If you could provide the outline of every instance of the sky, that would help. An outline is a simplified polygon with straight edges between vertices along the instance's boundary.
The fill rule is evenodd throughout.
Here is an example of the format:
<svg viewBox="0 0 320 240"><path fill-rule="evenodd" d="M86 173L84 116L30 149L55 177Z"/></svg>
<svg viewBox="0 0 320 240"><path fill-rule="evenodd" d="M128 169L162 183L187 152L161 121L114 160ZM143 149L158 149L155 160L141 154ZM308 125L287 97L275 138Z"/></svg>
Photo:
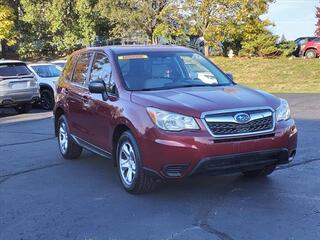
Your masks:
<svg viewBox="0 0 320 240"><path fill-rule="evenodd" d="M269 10L267 16L276 26L271 28L272 32L280 36L284 35L287 40L294 40L299 37L306 36L313 36L315 31L316 18L315 15L315 6L320 6L320 0L276 0L276 2L270 5Z"/></svg>

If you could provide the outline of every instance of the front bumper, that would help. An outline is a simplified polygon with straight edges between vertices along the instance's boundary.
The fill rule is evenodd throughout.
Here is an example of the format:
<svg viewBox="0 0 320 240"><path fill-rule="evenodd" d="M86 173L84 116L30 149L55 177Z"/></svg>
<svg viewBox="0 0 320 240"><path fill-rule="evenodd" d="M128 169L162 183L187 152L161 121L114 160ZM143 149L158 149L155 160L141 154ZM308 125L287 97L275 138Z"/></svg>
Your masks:
<svg viewBox="0 0 320 240"><path fill-rule="evenodd" d="M273 164L285 164L291 161L296 153L297 141L297 130L293 119L277 123L275 130L271 133L261 135L236 138L214 139L202 124L198 122L202 129L198 131L187 131L175 133L162 131L156 128L149 130L145 137L138 140L139 142L143 164L147 172L162 178L180 178L197 174L207 173L212 174L220 174L246 171L256 169Z"/></svg>

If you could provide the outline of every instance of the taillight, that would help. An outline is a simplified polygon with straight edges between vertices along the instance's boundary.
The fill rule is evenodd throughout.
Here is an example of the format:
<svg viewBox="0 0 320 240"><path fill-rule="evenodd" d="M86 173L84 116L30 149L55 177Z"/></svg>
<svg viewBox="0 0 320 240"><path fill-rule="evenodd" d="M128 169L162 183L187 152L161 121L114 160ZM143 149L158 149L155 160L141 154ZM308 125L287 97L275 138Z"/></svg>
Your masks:
<svg viewBox="0 0 320 240"><path fill-rule="evenodd" d="M0 79L0 87L8 87L9 84L8 81L4 81L3 79Z"/></svg>
<svg viewBox="0 0 320 240"><path fill-rule="evenodd" d="M30 87L36 87L38 85L37 80L38 79L33 78L30 82Z"/></svg>

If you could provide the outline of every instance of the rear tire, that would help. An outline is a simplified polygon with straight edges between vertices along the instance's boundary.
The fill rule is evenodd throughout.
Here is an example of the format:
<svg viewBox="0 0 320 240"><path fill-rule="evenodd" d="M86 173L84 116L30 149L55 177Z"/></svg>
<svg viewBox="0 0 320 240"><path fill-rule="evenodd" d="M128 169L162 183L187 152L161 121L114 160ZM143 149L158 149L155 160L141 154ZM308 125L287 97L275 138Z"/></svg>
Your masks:
<svg viewBox="0 0 320 240"><path fill-rule="evenodd" d="M32 104L24 104L22 105L17 105L15 108L16 111L20 114L26 113L30 112L32 108Z"/></svg>
<svg viewBox="0 0 320 240"><path fill-rule="evenodd" d="M63 115L59 118L58 123L58 138L59 148L61 153L64 158L69 160L71 159L75 159L79 158L81 154L83 149L78 144L74 142L70 134L69 128L68 126L66 117Z"/></svg>
<svg viewBox="0 0 320 240"><path fill-rule="evenodd" d="M305 52L305 57L309 59L312 59L317 57L317 53L316 50L312 49L310 49Z"/></svg>
<svg viewBox="0 0 320 240"><path fill-rule="evenodd" d="M149 176L144 173L138 145L133 135L130 131L125 131L121 136L117 144L117 152L116 157L118 169L119 176L122 184L126 191L132 194L139 194L146 193L150 192L154 190L156 186L156 180Z"/></svg>
<svg viewBox="0 0 320 240"><path fill-rule="evenodd" d="M45 110L53 110L55 103L54 98L54 94L48 89L42 89L40 93L41 98L40 99L41 103L40 101L41 107Z"/></svg>
<svg viewBox="0 0 320 240"><path fill-rule="evenodd" d="M269 175L275 170L276 166L277 165L273 165L265 167L262 169L250 171L247 171L243 172L243 175L250 178L265 177Z"/></svg>

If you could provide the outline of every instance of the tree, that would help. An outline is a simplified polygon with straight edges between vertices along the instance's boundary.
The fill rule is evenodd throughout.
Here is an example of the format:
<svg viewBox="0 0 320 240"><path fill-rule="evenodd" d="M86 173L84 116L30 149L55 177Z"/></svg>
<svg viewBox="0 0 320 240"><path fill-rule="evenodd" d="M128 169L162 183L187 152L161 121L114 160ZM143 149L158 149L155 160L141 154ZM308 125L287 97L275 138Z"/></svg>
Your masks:
<svg viewBox="0 0 320 240"><path fill-rule="evenodd" d="M20 40L19 54L23 56L29 56L40 55L42 54L47 55L48 51L51 47L52 39L52 34L50 31L50 24L47 18L47 9L51 8L50 1L34 0L21 0L21 4L23 11L23 13L20 18L21 21L20 26L20 31L22 36Z"/></svg>
<svg viewBox="0 0 320 240"><path fill-rule="evenodd" d="M20 54L25 55L35 54L37 55L41 54L45 55L59 53L68 53L80 47L89 46L100 34L107 35L109 28L109 24L106 18L100 16L97 6L98 0L50 0L46 1L40 0L21 0L23 11L22 21L25 25L23 34L25 34L21 42Z"/></svg>
<svg viewBox="0 0 320 240"><path fill-rule="evenodd" d="M316 16L317 20L316 27L315 35L319 37L320 37L320 7L316 7Z"/></svg>
<svg viewBox="0 0 320 240"><path fill-rule="evenodd" d="M268 34L265 27L271 24L268 20L263 20L259 17L266 13L268 9L269 3L273 2L273 0L186 0L185 4L186 8L186 12L190 15L188 17L191 24L191 31L199 36L205 37L206 47L207 50L209 45L215 45L221 42L227 43L227 45L237 51L241 50L241 45L243 41L249 41L253 38L264 33Z"/></svg>
<svg viewBox="0 0 320 240"><path fill-rule="evenodd" d="M122 38L126 38L139 35L146 36L149 42L156 43L159 32L163 32L164 26L168 28L170 24L176 24L175 19L171 22L169 20L171 16L176 15L178 9L172 5L177 1L171 0L100 0L99 5L99 9L101 10L101 14L109 19L113 27L111 32L114 37ZM173 13L168 9L175 11L175 13Z"/></svg>
<svg viewBox="0 0 320 240"><path fill-rule="evenodd" d="M254 35L254 37L249 40L245 39L242 43L242 49L240 50L240 54L244 56L251 56L249 57L256 56L263 57L275 55L279 55L278 50L276 46L276 43L279 37L274 35L270 32L262 32L264 33L259 33Z"/></svg>
<svg viewBox="0 0 320 240"><path fill-rule="evenodd" d="M3 40L5 40L6 41L8 45L12 45L16 43L17 36L17 32L15 30L15 25L16 17L14 13L14 9L13 9L9 6L8 5L0 4L0 41Z"/></svg>

